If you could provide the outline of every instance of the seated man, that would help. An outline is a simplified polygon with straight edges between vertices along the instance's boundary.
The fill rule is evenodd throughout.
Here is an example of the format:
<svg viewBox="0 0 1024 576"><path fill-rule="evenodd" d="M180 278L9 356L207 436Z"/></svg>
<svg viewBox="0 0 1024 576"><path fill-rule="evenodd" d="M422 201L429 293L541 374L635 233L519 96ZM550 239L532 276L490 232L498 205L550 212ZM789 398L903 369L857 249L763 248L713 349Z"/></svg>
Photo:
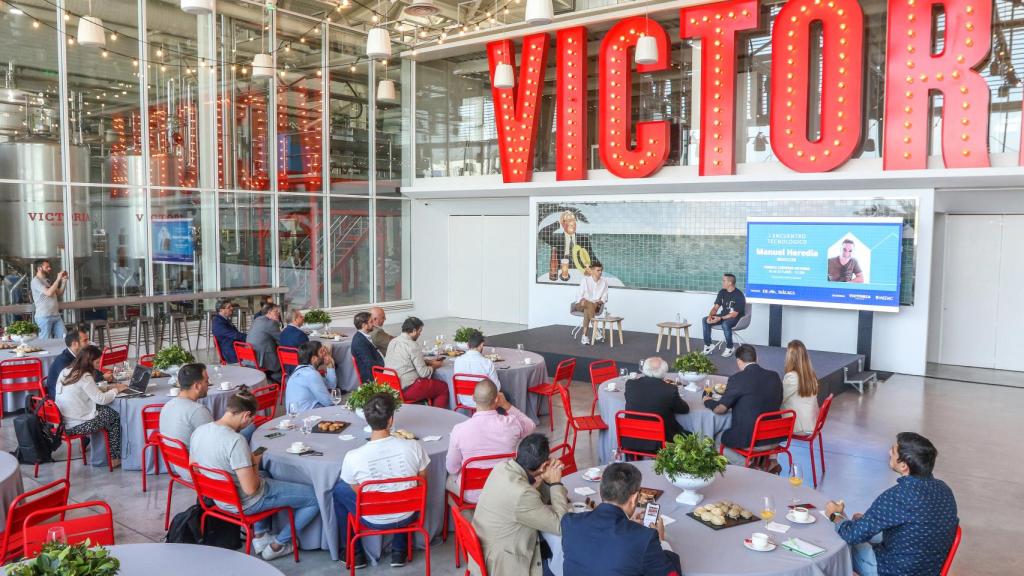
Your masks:
<svg viewBox="0 0 1024 576"><path fill-rule="evenodd" d="M477 409L470 419L459 423L452 428L446 459L446 467L449 475L446 487L452 492L458 495L460 483L459 475L464 462L474 457L514 453L521 439L533 432L535 425L531 419L510 404L489 379L483 379L477 383L473 395ZM479 492L474 490L465 493L465 500L476 503ZM496 459L478 465L482 467L494 467L499 463ZM506 414L500 414L496 408L503 408Z"/></svg>
<svg viewBox="0 0 1024 576"><path fill-rule="evenodd" d="M864 513L847 518L842 501L827 503L826 510L838 533L850 546L854 569L859 576L934 575L939 574L953 542L958 523L957 506L952 492L946 483L931 475L938 452L929 440L916 433L902 432L889 450L889 467L900 475L896 485L883 492Z"/></svg>
<svg viewBox="0 0 1024 576"><path fill-rule="evenodd" d="M254 514L270 508L286 506L293 509L295 529L300 531L320 515L319 507L313 488L308 485L271 479L260 475L261 456L252 455L248 441L238 432L251 425L258 407L252 396L236 394L229 398L224 415L217 421L197 427L189 441L191 462L201 466L227 472L232 478L239 494L244 512ZM255 537L252 542L253 550L265 560L272 560L292 553L293 547L291 528L286 522L276 537L269 532L272 518L267 518L255 524ZM214 501L217 506L231 512L238 512L230 504Z"/></svg>
<svg viewBox="0 0 1024 576"><path fill-rule="evenodd" d="M61 372L72 364L77 356L80 349L90 344L88 332L85 327L80 326L64 336L66 348L54 360L47 373L46 391L48 398L54 398L57 384ZM94 370L93 377L96 382L113 382L113 375L111 371Z"/></svg>
<svg viewBox="0 0 1024 576"><path fill-rule="evenodd" d="M382 355L386 354L390 343L394 337L383 330L383 326L386 321L385 311L380 307L375 306L369 309L372 328L370 331L370 338L374 345Z"/></svg>
<svg viewBox="0 0 1024 576"><path fill-rule="evenodd" d="M666 576L681 573L680 559L665 539L664 524L660 517L654 526L647 527L633 519L637 513L642 518L643 511L636 508L642 480L641 472L633 465L626 463L615 463L605 467L600 486L601 503L593 511L566 515L561 519L562 546L564 557L563 576L588 576L596 574L614 574L620 576Z"/></svg>
<svg viewBox="0 0 1024 576"><path fill-rule="evenodd" d="M269 378L276 383L281 381L282 368L277 353L281 330L280 330L281 308L276 304L271 303L264 306L263 314L253 320L252 326L245 340L254 348L259 364L259 368L266 372Z"/></svg>
<svg viewBox="0 0 1024 576"><path fill-rule="evenodd" d="M449 408L448 386L445 382L432 377L435 369L443 365L443 359L426 360L417 341L423 331L423 322L415 317L409 317L404 322L402 328L403 333L390 342L385 359L385 366L396 370L399 375L405 401L413 403L428 399L431 406Z"/></svg>
<svg viewBox="0 0 1024 576"><path fill-rule="evenodd" d="M667 362L659 357L652 357L645 360L643 366L643 377L626 381L625 388L625 410L657 414L662 417L666 441L670 441L678 434L687 434L676 418L676 414L688 414L689 406L682 398L675 383L666 383L665 378L669 368ZM623 438L622 443L624 449L642 452L655 453L662 447L658 442Z"/></svg>
<svg viewBox="0 0 1024 576"><path fill-rule="evenodd" d="M373 326L370 313L366 312L360 312L355 315L353 322L358 332L352 337L350 351L356 363L360 383L365 383L373 380L372 368L376 366L384 366L384 357L374 344L371 337Z"/></svg>
<svg viewBox="0 0 1024 576"><path fill-rule="evenodd" d="M215 421L209 409L198 401L208 395L209 381L206 365L199 363L191 363L181 367L177 376L180 393L165 403L160 413L159 430L162 435L182 442L188 449L192 433L200 426Z"/></svg>
<svg viewBox="0 0 1024 576"><path fill-rule="evenodd" d="M344 458L340 479L333 489L334 506L339 516L339 526L346 526L347 516L356 515L356 489L365 481L418 476L424 478L430 460L419 441L400 438L391 434L395 409L395 400L390 394L379 394L370 398L363 407L365 418L372 431L367 443L348 452ZM363 517L362 523L374 529L402 528L417 520L417 513L398 513ZM391 545L391 567L400 567L406 565L408 532L394 535ZM373 487L377 491L391 492L409 489L412 485L404 483ZM355 567L366 566L364 551L360 549L354 552ZM387 476L380 475L382 470L389 471Z"/></svg>
<svg viewBox="0 0 1024 576"><path fill-rule="evenodd" d="M231 320L234 312L234 303L228 299L222 299L217 302L217 314L212 317L211 332L217 342L222 358L229 364L234 364L238 362L234 349L234 341L245 342L248 335L237 330Z"/></svg>
<svg viewBox="0 0 1024 576"><path fill-rule="evenodd" d="M298 356L299 363L288 378L285 393L285 406L297 405L299 411L305 411L320 407L333 406L332 398L330 390L337 387L336 374L333 361L328 348L318 341L314 340L304 343L299 347ZM325 369L326 377L320 373Z"/></svg>
<svg viewBox="0 0 1024 576"><path fill-rule="evenodd" d="M718 414L723 414L732 409L731 426L722 433L721 443L726 446L724 454L732 464L743 465L746 459L731 449L749 449L756 421L759 416L765 413L779 411L782 400L782 384L778 373L760 367L757 363L756 349L748 344L743 344L736 349L736 363L739 371L729 377L726 390L718 402L705 392L703 399L704 406ZM774 473L781 469L777 463L771 463L769 470ZM767 447L775 443L767 443L756 447Z"/></svg>
<svg viewBox="0 0 1024 576"><path fill-rule="evenodd" d="M560 534L560 521L570 508L567 491L561 480L564 466L558 459L551 459L548 439L542 434L534 433L527 436L519 443L514 460L504 462L494 468L481 492L472 522L483 548L487 573L497 575L542 576L543 570L538 531ZM480 574L479 568L471 558L468 569L475 575Z"/></svg>
<svg viewBox="0 0 1024 576"><path fill-rule="evenodd" d="M304 315L299 309L293 309L289 314L289 324L281 331L279 345L294 348L298 348L303 344L309 341L309 337L301 328L304 323Z"/></svg>
<svg viewBox="0 0 1024 576"><path fill-rule="evenodd" d="M734 351L733 346L732 331L746 311L746 302L744 294L735 285L735 275L728 273L723 275L722 282L722 288L719 292L708 316L702 319L704 347L703 354L708 355L712 353L715 347L711 339L711 326L717 324L721 327L725 341L725 347L722 352L723 357L733 356Z"/></svg>
<svg viewBox="0 0 1024 576"><path fill-rule="evenodd" d="M481 332L473 332L468 341L468 348L465 354L456 358L453 364L454 374L461 374L486 376L500 392L501 387L494 364L491 360L483 356L482 352L485 344L485 338ZM463 395L459 397L460 404L471 407L476 406L473 397Z"/></svg>
<svg viewBox="0 0 1024 576"><path fill-rule="evenodd" d="M590 344L588 335L593 317L599 314L608 300L608 281L602 278L603 264L595 258L588 269L589 274L582 277L577 296L577 301L572 308L584 312L584 317L581 344L585 345ZM599 333L596 338L598 341L603 340L603 334Z"/></svg>

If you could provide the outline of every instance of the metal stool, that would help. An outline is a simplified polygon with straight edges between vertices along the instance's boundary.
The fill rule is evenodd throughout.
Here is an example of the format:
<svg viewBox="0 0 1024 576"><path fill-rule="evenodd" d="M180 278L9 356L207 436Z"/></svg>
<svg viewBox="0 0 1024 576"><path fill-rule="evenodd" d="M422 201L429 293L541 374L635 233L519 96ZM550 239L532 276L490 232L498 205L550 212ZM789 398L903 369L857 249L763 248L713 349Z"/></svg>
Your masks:
<svg viewBox="0 0 1024 576"><path fill-rule="evenodd" d="M188 318L186 313L180 312L174 312L161 317L161 333L166 335L168 344L176 344L181 347L183 338L191 353L192 347L190 339L188 335Z"/></svg>
<svg viewBox="0 0 1024 576"><path fill-rule="evenodd" d="M245 307L237 307L235 310L235 326L240 332L247 333L248 322L252 315L252 311L251 308Z"/></svg>
<svg viewBox="0 0 1024 576"><path fill-rule="evenodd" d="M204 314L200 314L198 321L197 337L195 349L204 349L200 346L204 333L204 322L205 324L205 330L206 342L205 349L210 349L212 337L212 323L214 319L214 316L219 313L215 310L209 310Z"/></svg>
<svg viewBox="0 0 1024 576"><path fill-rule="evenodd" d="M154 348L158 351L161 347L162 339L158 324L155 318L151 316L144 316L140 315L135 317L133 321L129 326L128 335L128 342L129 346L134 345L136 355L141 355L142 344L145 345L146 354L151 353L150 346L150 340L152 335Z"/></svg>
<svg viewBox="0 0 1024 576"><path fill-rule="evenodd" d="M102 349L104 348L109 338L109 326L107 320L99 319L89 321L89 340L94 343ZM99 338L97 341L97 334Z"/></svg>

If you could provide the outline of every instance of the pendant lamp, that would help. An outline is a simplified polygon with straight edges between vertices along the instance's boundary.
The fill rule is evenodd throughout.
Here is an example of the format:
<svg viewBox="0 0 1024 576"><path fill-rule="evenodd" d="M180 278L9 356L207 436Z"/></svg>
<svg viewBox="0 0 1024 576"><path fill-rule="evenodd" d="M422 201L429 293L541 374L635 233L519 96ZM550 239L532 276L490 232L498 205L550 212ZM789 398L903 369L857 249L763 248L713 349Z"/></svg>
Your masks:
<svg viewBox="0 0 1024 576"><path fill-rule="evenodd" d="M394 81L389 79L385 79L378 82L377 96L377 100L383 102L393 102L397 101L396 89Z"/></svg>
<svg viewBox="0 0 1024 576"><path fill-rule="evenodd" d="M272 56L266 52L254 55L252 63L252 77L257 78L267 78L272 77L274 73Z"/></svg>
<svg viewBox="0 0 1024 576"><path fill-rule="evenodd" d="M84 47L105 47L106 38L102 20L93 16L82 16L79 21L77 32L77 42Z"/></svg>
<svg viewBox="0 0 1024 576"><path fill-rule="evenodd" d="M634 55L635 63L641 65L654 64L658 62L659 58L658 48L656 40L653 36L645 35L638 39Z"/></svg>
<svg viewBox="0 0 1024 576"><path fill-rule="evenodd" d="M500 63L496 65L492 85L495 88L503 89L515 87L514 72L512 66L507 63Z"/></svg>
<svg viewBox="0 0 1024 576"><path fill-rule="evenodd" d="M194 15L207 15L212 13L213 11L214 0L180 0L180 7L182 11Z"/></svg>
<svg viewBox="0 0 1024 576"><path fill-rule="evenodd" d="M527 0L525 12L525 21L529 24L540 25L550 23L553 19L553 9L552 0Z"/></svg>
<svg viewBox="0 0 1024 576"><path fill-rule="evenodd" d="M391 41L389 31L385 28L380 27L370 28L367 38L366 54L369 59L385 59L391 57Z"/></svg>

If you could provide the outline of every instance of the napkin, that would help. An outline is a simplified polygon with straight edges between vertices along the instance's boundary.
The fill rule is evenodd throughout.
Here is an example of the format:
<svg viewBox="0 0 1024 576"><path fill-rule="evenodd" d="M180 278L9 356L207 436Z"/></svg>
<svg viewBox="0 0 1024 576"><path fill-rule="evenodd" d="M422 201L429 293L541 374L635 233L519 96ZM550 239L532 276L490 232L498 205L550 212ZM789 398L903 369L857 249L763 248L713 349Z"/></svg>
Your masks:
<svg viewBox="0 0 1024 576"><path fill-rule="evenodd" d="M350 441L355 439L354 435L348 434L342 434L344 435L339 435L338 438L344 441Z"/></svg>
<svg viewBox="0 0 1024 576"><path fill-rule="evenodd" d="M423 437L423 441L426 442L433 442L438 440L442 437L439 435L429 435L431 436L427 436Z"/></svg>
<svg viewBox="0 0 1024 576"><path fill-rule="evenodd" d="M661 517L664 526L667 526L675 522L676 522L676 520L666 515L662 514Z"/></svg>
<svg viewBox="0 0 1024 576"><path fill-rule="evenodd" d="M574 489L575 493L582 496L589 496L597 493L591 488L583 486L585 487L578 487Z"/></svg>
<svg viewBox="0 0 1024 576"><path fill-rule="evenodd" d="M791 526L773 521L766 525L766 529L771 531L780 533L785 534L791 527Z"/></svg>

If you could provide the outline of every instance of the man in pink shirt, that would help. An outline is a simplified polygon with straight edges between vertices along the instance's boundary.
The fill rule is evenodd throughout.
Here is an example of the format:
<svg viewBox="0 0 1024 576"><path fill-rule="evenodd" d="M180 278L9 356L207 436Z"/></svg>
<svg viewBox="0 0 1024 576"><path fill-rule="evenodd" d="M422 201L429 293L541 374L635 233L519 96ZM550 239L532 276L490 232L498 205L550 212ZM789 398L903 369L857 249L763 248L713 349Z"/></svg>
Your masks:
<svg viewBox="0 0 1024 576"><path fill-rule="evenodd" d="M532 433L535 426L534 422L522 412L510 404L504 396L489 379L483 379L476 384L473 396L477 409L472 418L456 425L452 429L446 461L446 467L449 474L446 485L447 489L455 494L459 492L459 476L463 463L470 458L502 454L514 454L521 439ZM465 493L466 501L475 503L479 495L478 489ZM501 462L499 459L481 463L481 467L493 467ZM503 409L505 414L498 413L497 408Z"/></svg>

